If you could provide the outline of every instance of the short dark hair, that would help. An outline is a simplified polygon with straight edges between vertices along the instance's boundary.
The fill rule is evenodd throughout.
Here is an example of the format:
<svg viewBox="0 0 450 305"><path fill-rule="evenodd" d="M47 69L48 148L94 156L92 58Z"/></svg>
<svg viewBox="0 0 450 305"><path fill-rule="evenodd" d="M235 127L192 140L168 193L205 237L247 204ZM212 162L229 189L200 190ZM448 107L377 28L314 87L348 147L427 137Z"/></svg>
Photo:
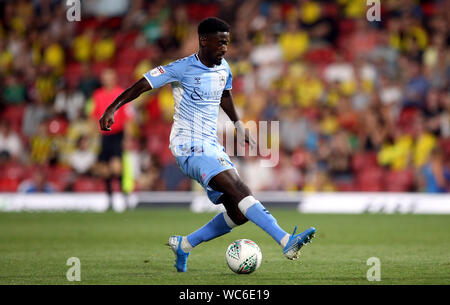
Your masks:
<svg viewBox="0 0 450 305"><path fill-rule="evenodd" d="M218 18L214 17L211 17L204 19L199 23L198 28L198 35L201 36L207 34L221 32L229 32L230 28L229 24L222 20Z"/></svg>

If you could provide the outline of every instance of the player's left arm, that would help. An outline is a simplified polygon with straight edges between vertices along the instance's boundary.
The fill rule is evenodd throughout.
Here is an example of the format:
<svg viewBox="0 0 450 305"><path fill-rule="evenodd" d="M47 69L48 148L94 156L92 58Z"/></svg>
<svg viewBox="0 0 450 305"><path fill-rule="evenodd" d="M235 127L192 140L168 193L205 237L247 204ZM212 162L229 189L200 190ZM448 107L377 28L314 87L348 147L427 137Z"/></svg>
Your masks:
<svg viewBox="0 0 450 305"><path fill-rule="evenodd" d="M245 142L249 144L252 147L256 145L256 141L250 133L249 129L244 127L244 123L240 120L235 107L234 102L232 95L231 90L224 90L222 95L221 100L220 106L228 116L233 123L235 127L238 134L244 135ZM242 137L238 137L238 139L242 139ZM239 143L243 145L245 143Z"/></svg>

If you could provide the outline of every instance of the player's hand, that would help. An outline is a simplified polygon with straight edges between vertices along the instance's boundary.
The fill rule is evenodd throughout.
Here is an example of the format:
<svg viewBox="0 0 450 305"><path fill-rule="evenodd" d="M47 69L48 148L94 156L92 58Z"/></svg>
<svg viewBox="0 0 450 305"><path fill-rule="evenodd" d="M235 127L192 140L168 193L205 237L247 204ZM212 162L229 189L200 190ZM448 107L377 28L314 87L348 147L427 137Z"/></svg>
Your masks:
<svg viewBox="0 0 450 305"><path fill-rule="evenodd" d="M251 134L249 129L244 127L242 121L238 121L235 123L235 127L237 132L239 144L242 146L245 146L245 142L249 144L251 149L254 149L256 146L256 141L252 135Z"/></svg>
<svg viewBox="0 0 450 305"><path fill-rule="evenodd" d="M111 131L111 126L114 122L114 111L108 108L107 108L100 119L99 122L101 130L106 131Z"/></svg>

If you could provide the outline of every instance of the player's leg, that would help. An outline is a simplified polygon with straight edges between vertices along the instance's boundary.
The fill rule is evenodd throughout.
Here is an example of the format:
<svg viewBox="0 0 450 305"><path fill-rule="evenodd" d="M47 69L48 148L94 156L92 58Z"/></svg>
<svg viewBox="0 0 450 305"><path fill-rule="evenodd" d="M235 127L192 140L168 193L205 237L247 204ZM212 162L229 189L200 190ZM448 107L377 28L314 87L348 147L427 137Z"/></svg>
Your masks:
<svg viewBox="0 0 450 305"><path fill-rule="evenodd" d="M228 204L236 206L244 216L264 230L283 248L283 252L287 258L292 259L297 258L298 252L303 245L310 242L315 232L315 228L310 228L300 234L296 234L296 226L292 235L284 231L278 224L276 220L259 201L253 197L250 190L242 181L235 171L228 170L220 173L210 180L209 184L212 188L225 194L230 199Z"/></svg>
<svg viewBox="0 0 450 305"><path fill-rule="evenodd" d="M220 198L213 201L217 204L222 203L227 211L218 214L202 227L182 238L181 249L185 252L190 252L195 247L199 245L200 243L214 239L230 232L234 228L247 222L248 220L241 212L226 194L221 194ZM209 190L207 194L210 194Z"/></svg>
<svg viewBox="0 0 450 305"><path fill-rule="evenodd" d="M207 223L193 232L185 236L177 235L171 236L168 243L175 255L175 266L178 272L187 272L187 260L191 250L195 247L204 242L218 237L230 232L235 227L246 221L235 217L236 211L228 210L220 213L215 216ZM231 162L225 165L220 164L217 157L214 153L206 154L199 156L192 156L188 158L184 156L180 156L176 157L177 163L180 168L186 175L202 184L206 189L208 197L212 203L217 204L223 203L227 208L229 199L223 196L224 194L216 191L208 187L204 181L209 181L209 177L211 177L222 170L233 168ZM231 211L231 218L228 214Z"/></svg>
<svg viewBox="0 0 450 305"><path fill-rule="evenodd" d="M228 170L220 173L210 180L209 186L214 189L224 193L230 200L229 205L234 207L234 209L238 209L246 218L253 222L265 231L283 247L289 238L289 234L282 229L278 224L276 220L259 201L254 198L249 188L242 181L235 171Z"/></svg>
<svg viewBox="0 0 450 305"><path fill-rule="evenodd" d="M210 221L200 228L186 236L170 236L168 244L172 249L176 256L175 262L175 266L178 272L187 272L187 259L192 249L202 243L221 236L230 232L234 227L238 226L228 215L226 211L218 214L210 220Z"/></svg>

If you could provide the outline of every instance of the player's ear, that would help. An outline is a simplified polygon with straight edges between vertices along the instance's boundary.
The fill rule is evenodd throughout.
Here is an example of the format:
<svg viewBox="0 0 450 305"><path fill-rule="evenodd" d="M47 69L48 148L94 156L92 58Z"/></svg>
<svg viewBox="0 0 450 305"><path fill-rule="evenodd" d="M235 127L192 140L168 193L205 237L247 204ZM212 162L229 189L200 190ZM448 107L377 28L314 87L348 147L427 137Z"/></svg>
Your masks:
<svg viewBox="0 0 450 305"><path fill-rule="evenodd" d="M207 36L205 35L201 35L199 38L199 43L201 47L205 47L207 43Z"/></svg>

